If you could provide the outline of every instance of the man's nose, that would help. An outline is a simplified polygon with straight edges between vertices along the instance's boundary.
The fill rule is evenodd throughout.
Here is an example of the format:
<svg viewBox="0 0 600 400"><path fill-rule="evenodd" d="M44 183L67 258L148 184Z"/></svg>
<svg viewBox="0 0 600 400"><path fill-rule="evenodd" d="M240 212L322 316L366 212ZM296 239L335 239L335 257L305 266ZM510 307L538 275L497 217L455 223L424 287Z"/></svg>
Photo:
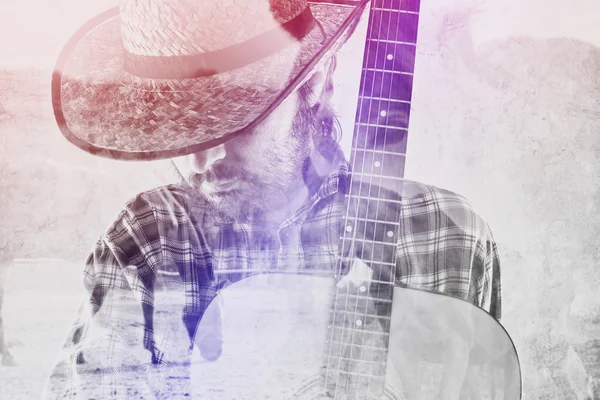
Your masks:
<svg viewBox="0 0 600 400"><path fill-rule="evenodd" d="M222 144L204 151L192 154L188 156L188 159L190 167L194 173L201 174L205 173L208 170L217 162L225 158L226 154L225 146Z"/></svg>

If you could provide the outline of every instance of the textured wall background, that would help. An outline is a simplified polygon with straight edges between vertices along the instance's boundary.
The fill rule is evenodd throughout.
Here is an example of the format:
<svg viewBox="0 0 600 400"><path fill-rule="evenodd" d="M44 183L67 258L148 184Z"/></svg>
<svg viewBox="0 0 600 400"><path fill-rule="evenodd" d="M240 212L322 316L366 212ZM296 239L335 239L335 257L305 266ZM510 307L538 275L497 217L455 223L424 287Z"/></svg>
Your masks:
<svg viewBox="0 0 600 400"><path fill-rule="evenodd" d="M432 1L422 3L422 22L408 153L407 176L457 191L469 198L491 226L497 239L504 266L505 325L512 336L521 356L525 397L540 399L571 399L585 391L585 373L598 376L599 298L600 270L598 266L600 220L598 216L600 173L600 83L598 76L600 66L599 29L594 30L584 9L597 15L600 7L597 2L576 2L568 6L555 2L514 4L506 1L503 13L490 2L447 5ZM573 348L586 355L581 363ZM526 20L530 25L520 25L518 20ZM573 15L581 17L575 26ZM590 347L582 352L584 342Z"/></svg>
<svg viewBox="0 0 600 400"><path fill-rule="evenodd" d="M454 190L470 199L495 232L504 265L505 323L521 354L525 399L575 399L585 391L584 372L598 373L598 360L591 366L581 362L572 348L599 338L597 300L600 279L599 246L600 128L600 33L594 21L600 10L596 0L560 1L423 0L406 177ZM59 6L36 2L36 15L28 14L34 0L13 5L12 13L3 13L0 63L5 70L0 76L0 262L20 258L52 257L75 261L83 259L94 241L116 214L124 202L139 191L171 179L165 163L120 163L87 156L63 140L53 122L49 97L50 68L63 40L85 17L107 8L96 2L94 8L64 0ZM579 335L569 315L580 316ZM353 110L344 104L342 112L352 118Z"/></svg>

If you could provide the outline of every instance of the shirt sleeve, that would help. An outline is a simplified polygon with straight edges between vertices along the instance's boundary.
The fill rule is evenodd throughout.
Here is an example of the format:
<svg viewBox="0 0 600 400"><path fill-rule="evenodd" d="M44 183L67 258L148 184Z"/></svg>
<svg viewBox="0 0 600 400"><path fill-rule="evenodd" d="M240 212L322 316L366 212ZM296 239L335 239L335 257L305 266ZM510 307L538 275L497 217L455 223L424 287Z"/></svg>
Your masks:
<svg viewBox="0 0 600 400"><path fill-rule="evenodd" d="M490 229L487 226L487 233L481 238L483 257L483 270L475 276L472 281L478 294L476 304L487 311L497 320L501 322L502 314L502 297L501 274L501 266L499 254L497 246Z"/></svg>
<svg viewBox="0 0 600 400"><path fill-rule="evenodd" d="M87 261L84 272L85 299L78 310L76 318L49 377L42 398L53 399L154 398L149 382L148 360L151 356L144 347L143 314L139 299L135 297L124 271L124 256L110 247L105 239L100 239Z"/></svg>

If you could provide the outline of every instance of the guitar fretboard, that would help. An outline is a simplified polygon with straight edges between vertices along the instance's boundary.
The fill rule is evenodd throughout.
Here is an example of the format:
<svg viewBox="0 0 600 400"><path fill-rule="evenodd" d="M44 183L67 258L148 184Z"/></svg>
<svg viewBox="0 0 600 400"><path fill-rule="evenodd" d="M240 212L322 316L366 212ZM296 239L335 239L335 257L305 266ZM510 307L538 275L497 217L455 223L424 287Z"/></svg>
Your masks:
<svg viewBox="0 0 600 400"><path fill-rule="evenodd" d="M412 90L420 0L372 0L370 9L350 162L352 177L345 205L344 230L340 240L341 259L337 276L342 275L347 262L352 258L361 259L373 272L371 279L346 280L350 283L336 287L327 338L323 378L324 396L335 398L373 399L383 397L390 328L391 308L396 267L396 249L399 231L399 212L403 180Z"/></svg>

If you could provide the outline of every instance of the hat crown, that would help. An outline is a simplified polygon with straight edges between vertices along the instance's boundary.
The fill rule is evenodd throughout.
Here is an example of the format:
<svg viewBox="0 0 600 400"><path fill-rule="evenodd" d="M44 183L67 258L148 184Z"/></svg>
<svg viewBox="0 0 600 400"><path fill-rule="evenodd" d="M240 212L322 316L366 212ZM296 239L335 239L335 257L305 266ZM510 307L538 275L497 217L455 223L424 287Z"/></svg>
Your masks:
<svg viewBox="0 0 600 400"><path fill-rule="evenodd" d="M131 54L145 56L180 56L197 55L229 47L253 38L278 27L299 15L308 5L306 0L169 0L120 0L121 34L125 50Z"/></svg>

